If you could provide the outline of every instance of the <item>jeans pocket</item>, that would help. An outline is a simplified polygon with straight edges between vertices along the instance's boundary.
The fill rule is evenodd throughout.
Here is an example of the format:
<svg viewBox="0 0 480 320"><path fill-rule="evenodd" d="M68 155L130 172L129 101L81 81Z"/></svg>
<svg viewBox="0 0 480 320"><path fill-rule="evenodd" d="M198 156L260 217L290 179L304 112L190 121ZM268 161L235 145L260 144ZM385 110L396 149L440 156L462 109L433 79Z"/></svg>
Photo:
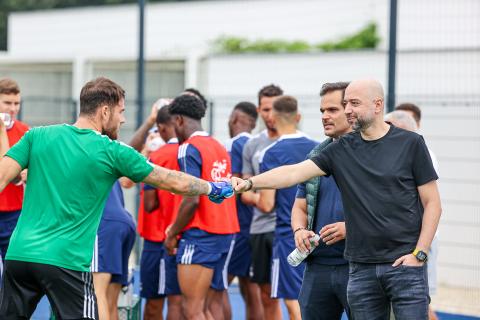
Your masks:
<svg viewBox="0 0 480 320"><path fill-rule="evenodd" d="M403 264L398 267L402 270L414 272L423 272L425 268L426 265L424 264L420 266L415 266L403 265Z"/></svg>
<svg viewBox="0 0 480 320"><path fill-rule="evenodd" d="M358 266L359 266L357 263L351 262L349 264L349 274L353 274L358 270Z"/></svg>

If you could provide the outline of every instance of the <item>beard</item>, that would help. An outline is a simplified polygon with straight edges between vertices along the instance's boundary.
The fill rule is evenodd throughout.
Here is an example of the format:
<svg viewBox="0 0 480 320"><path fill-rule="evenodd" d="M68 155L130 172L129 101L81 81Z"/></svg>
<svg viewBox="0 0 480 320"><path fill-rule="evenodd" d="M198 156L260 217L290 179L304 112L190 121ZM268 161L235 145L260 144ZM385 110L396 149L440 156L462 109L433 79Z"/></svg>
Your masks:
<svg viewBox="0 0 480 320"><path fill-rule="evenodd" d="M108 122L106 127L102 129L102 134L107 136L111 139L113 140L117 140L118 138L118 132L119 128L112 123L111 118Z"/></svg>
<svg viewBox="0 0 480 320"><path fill-rule="evenodd" d="M118 130L112 128L102 129L102 135L106 135L107 136L111 139L113 140L117 140L118 138Z"/></svg>
<svg viewBox="0 0 480 320"><path fill-rule="evenodd" d="M367 129L373 124L374 120L373 116L372 118L367 118L361 119L363 118L357 118L355 122L352 125L352 129L357 132L365 131Z"/></svg>

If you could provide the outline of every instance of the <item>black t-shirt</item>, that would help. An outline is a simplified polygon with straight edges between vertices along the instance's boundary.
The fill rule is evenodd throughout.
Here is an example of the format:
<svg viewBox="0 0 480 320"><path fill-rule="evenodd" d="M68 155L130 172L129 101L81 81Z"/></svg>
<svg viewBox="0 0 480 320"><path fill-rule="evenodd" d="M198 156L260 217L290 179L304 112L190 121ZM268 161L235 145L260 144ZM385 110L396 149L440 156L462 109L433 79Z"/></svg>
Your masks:
<svg viewBox="0 0 480 320"><path fill-rule="evenodd" d="M392 262L401 256L412 252L418 240L422 225L423 209L418 192L417 187L438 179L423 137L417 134L391 126L387 134L378 140L370 141L364 140L358 131L344 136L324 149L318 156L312 159L327 175L333 175L341 191L347 232L345 258L351 261L365 263L383 263Z"/></svg>

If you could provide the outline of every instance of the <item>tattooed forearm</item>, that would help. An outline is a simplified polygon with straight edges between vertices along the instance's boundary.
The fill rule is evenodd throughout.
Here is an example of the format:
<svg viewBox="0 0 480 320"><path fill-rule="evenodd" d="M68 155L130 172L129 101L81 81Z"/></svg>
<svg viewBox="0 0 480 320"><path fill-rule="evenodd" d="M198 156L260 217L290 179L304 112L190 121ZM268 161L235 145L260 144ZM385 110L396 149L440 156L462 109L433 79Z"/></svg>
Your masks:
<svg viewBox="0 0 480 320"><path fill-rule="evenodd" d="M150 174L144 181L146 183L154 186L158 188L167 190L176 193L189 196L203 195L208 193L209 189L209 185L206 181L199 179L179 171L169 170L161 167L155 166L154 170Z"/></svg>
<svg viewBox="0 0 480 320"><path fill-rule="evenodd" d="M207 194L208 192L208 186L206 182L192 176L187 176L190 180L188 191L189 192L185 194L187 195L192 196L203 194Z"/></svg>

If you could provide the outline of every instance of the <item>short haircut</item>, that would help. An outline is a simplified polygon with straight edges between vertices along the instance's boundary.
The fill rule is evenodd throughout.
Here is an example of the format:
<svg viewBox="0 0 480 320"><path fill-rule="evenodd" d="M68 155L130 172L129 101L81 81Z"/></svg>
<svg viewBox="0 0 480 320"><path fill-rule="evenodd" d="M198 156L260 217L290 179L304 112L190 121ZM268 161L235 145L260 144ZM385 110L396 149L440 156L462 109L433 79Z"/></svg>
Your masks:
<svg viewBox="0 0 480 320"><path fill-rule="evenodd" d="M200 99L190 95L181 95L176 97L169 106L169 113L172 115L182 115L194 119L198 120L202 119L205 115L206 108Z"/></svg>
<svg viewBox="0 0 480 320"><path fill-rule="evenodd" d="M120 100L125 99L125 92L123 88L108 78L100 77L86 83L81 90L80 97L80 113L86 115L93 115L99 107L106 105L112 108L113 107L119 104Z"/></svg>
<svg viewBox="0 0 480 320"><path fill-rule="evenodd" d="M159 124L168 124L170 121L171 123L172 118L169 112L169 105L163 105L158 111L156 119L156 123Z"/></svg>
<svg viewBox="0 0 480 320"><path fill-rule="evenodd" d="M235 105L234 110L236 110L240 111L249 116L255 121L256 121L258 117L258 113L257 112L256 107L253 103L244 101L242 101Z"/></svg>
<svg viewBox="0 0 480 320"><path fill-rule="evenodd" d="M412 131L416 131L418 127L414 117L410 114L404 110L396 110L385 115L385 121L391 122L392 123L397 126L404 128L406 130Z"/></svg>
<svg viewBox="0 0 480 320"><path fill-rule="evenodd" d="M271 84L262 88L258 93L258 105L260 105L261 99L261 98L266 97L275 97L283 95L283 91L279 86L272 84Z"/></svg>
<svg viewBox="0 0 480 320"><path fill-rule="evenodd" d="M349 84L349 82L333 82L331 83L326 83L322 85L320 93L320 97L322 97L328 93L336 91L342 91L342 100L343 100L345 92L346 89Z"/></svg>
<svg viewBox="0 0 480 320"><path fill-rule="evenodd" d="M413 113L413 117L418 124L421 120L421 109L416 105L412 103L404 103L397 105L394 110L398 110L409 111Z"/></svg>
<svg viewBox="0 0 480 320"><path fill-rule="evenodd" d="M200 91L194 88L188 88L184 90L184 92L188 92L194 95L201 100L205 107L206 110L208 107L208 102L204 96L202 95Z"/></svg>
<svg viewBox="0 0 480 320"><path fill-rule="evenodd" d="M297 101L294 97L286 95L285 96L281 96L274 100L273 104L273 108L275 112L286 114L293 114L297 113L298 109L298 103Z"/></svg>
<svg viewBox="0 0 480 320"><path fill-rule="evenodd" d="M20 93L20 89L17 83L17 82L12 79L8 78L5 78L0 80L0 94L7 94L5 95L15 94L15 95Z"/></svg>

